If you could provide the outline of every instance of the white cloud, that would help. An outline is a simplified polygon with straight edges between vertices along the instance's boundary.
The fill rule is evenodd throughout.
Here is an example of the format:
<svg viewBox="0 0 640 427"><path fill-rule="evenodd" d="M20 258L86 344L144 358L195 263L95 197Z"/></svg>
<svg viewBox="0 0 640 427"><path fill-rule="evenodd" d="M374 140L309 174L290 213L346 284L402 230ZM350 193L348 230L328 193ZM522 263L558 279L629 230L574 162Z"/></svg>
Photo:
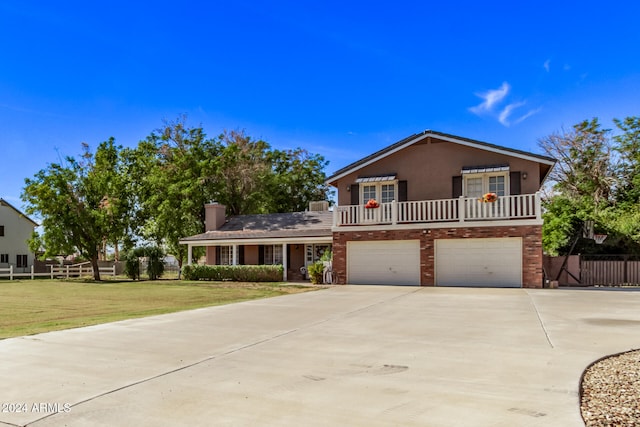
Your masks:
<svg viewBox="0 0 640 427"><path fill-rule="evenodd" d="M503 126L508 127L512 124L517 124L522 122L540 111L542 108L532 109L514 119L513 120L514 111L528 104L526 100L511 102L501 108L497 108L501 103L506 100L511 90L511 86L507 82L503 82L500 88L487 91L483 93L476 93L476 95L484 100L481 104L469 108L469 111L477 115L487 115L496 118ZM548 66L550 60L545 61L545 70Z"/></svg>
<svg viewBox="0 0 640 427"><path fill-rule="evenodd" d="M493 111L494 106L502 101L508 94L510 90L510 86L507 82L503 82L500 88L492 90L489 90L483 93L478 93L475 95L485 100L478 105L474 107L468 109L475 114L480 114Z"/></svg>
<svg viewBox="0 0 640 427"><path fill-rule="evenodd" d="M544 62L543 66L544 68L548 73L550 70L550 61L551 63L550 59L548 59Z"/></svg>
<svg viewBox="0 0 640 427"><path fill-rule="evenodd" d="M507 127L510 125L509 118L509 117L513 111L514 110L526 104L523 102L518 102L516 103L512 103L508 105L499 113L498 120L500 123Z"/></svg>
<svg viewBox="0 0 640 427"><path fill-rule="evenodd" d="M516 124L520 123L530 117L536 114L542 110L542 108L539 108L528 111L525 115L524 115L517 119L514 123Z"/></svg>

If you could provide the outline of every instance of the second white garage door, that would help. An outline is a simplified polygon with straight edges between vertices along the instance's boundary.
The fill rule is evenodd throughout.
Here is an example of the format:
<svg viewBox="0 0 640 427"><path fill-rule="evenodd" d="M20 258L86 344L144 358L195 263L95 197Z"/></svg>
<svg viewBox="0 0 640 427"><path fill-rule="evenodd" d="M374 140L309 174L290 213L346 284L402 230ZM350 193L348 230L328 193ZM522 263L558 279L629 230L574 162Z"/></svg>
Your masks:
<svg viewBox="0 0 640 427"><path fill-rule="evenodd" d="M380 284L420 286L420 244L418 240L407 240L405 241L379 241L347 242L347 283L354 284Z"/></svg>
<svg viewBox="0 0 640 427"><path fill-rule="evenodd" d="M469 238L467 239L439 239L435 241L436 286L474 286L497 287L522 287L522 238Z"/></svg>

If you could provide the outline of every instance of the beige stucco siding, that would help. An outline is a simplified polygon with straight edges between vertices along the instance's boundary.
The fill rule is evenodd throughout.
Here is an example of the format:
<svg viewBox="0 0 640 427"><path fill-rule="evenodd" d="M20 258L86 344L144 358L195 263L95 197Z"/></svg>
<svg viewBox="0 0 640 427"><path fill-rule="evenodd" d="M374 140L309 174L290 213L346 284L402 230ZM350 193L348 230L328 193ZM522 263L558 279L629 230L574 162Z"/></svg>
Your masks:
<svg viewBox="0 0 640 427"><path fill-rule="evenodd" d="M337 183L339 205L350 205L351 195L346 189L360 176L372 176L393 173L397 174L397 180L407 180L408 194L408 200L423 200L452 198L452 176L460 176L462 167L467 166L485 166L503 164L509 164L511 172L526 172L528 179L521 179L521 194L535 193L539 189L540 177L539 163L485 150L433 139L431 141L418 143L386 157L351 174L340 179Z"/></svg>

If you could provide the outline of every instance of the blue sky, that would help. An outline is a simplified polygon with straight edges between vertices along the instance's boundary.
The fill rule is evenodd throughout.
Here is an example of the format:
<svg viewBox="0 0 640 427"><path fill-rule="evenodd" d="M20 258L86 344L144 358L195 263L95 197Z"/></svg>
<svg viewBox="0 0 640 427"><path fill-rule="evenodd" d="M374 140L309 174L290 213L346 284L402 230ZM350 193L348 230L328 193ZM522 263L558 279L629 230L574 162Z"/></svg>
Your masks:
<svg viewBox="0 0 640 427"><path fill-rule="evenodd" d="M251 137L264 139L277 148L304 147L329 159L328 173L411 134L429 129L536 152L538 139L587 118L598 117L609 128L613 117L640 115L640 4L630 1L480 2L248 1L118 2L49 2L0 0L0 196L22 208L20 197L25 178L68 155L79 155L83 140L93 147L112 136L123 146L133 146L167 120L186 114L191 125L202 125L211 137L226 129L244 129Z"/></svg>

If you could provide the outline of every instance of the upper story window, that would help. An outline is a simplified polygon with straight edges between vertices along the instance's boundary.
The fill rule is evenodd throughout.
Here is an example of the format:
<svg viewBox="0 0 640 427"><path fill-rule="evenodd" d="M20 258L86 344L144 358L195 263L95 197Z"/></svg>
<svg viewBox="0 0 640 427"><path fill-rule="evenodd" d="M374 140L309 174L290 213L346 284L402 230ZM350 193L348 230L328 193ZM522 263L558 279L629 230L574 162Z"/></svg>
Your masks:
<svg viewBox="0 0 640 427"><path fill-rule="evenodd" d="M363 185L362 188L362 199L363 203L371 199L377 199L377 192L376 194L377 185Z"/></svg>
<svg viewBox="0 0 640 427"><path fill-rule="evenodd" d="M397 200L397 184L396 175L385 175L387 176L364 177L360 177L355 182L360 184L360 203L365 205L369 199L374 199L382 203L388 203Z"/></svg>
<svg viewBox="0 0 640 427"><path fill-rule="evenodd" d="M5 234L4 225L0 225L0 236L4 236Z"/></svg>
<svg viewBox="0 0 640 427"><path fill-rule="evenodd" d="M480 197L484 194L489 193L494 193L501 197L509 194L508 187L509 165L501 166L479 167L467 167L463 168L462 172L464 179L464 196L469 197Z"/></svg>

